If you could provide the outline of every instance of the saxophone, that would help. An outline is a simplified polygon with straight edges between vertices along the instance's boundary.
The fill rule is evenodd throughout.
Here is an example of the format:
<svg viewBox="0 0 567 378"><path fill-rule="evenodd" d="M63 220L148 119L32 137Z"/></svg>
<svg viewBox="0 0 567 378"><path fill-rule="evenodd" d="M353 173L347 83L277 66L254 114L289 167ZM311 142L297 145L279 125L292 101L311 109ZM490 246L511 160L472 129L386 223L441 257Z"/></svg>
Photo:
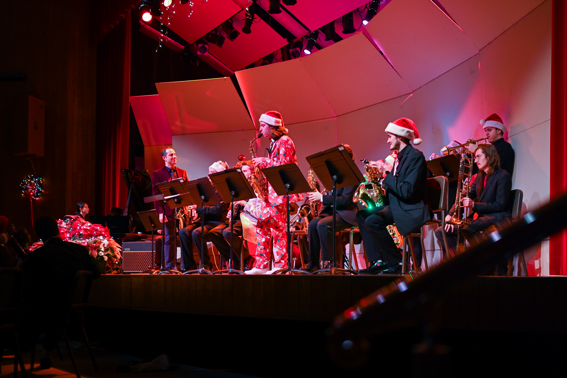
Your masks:
<svg viewBox="0 0 567 378"><path fill-rule="evenodd" d="M365 164L366 178L366 182L361 183L356 190L352 200L355 203L359 202L366 208L381 207L385 205L386 194L380 183L380 175L377 169L369 165L369 161L366 159L360 159ZM394 242L399 249L403 240L403 238L395 225L388 225L387 229Z"/></svg>
<svg viewBox="0 0 567 378"><path fill-rule="evenodd" d="M268 190L267 183L263 174L258 166L254 165L254 162L251 160L246 163L252 167L253 167L253 171L251 175L249 180L253 189L257 195L259 199L265 200L268 196ZM250 142L249 149L252 159L256 158L255 146L254 145L257 140L263 136L262 132Z"/></svg>

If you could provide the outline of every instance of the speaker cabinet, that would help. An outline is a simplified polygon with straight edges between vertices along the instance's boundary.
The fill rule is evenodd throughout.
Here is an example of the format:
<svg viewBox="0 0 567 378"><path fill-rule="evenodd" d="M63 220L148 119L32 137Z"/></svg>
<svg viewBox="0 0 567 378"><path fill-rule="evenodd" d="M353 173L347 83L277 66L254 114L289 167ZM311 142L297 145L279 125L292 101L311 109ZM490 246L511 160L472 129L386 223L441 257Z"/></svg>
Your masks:
<svg viewBox="0 0 567 378"><path fill-rule="evenodd" d="M44 139L45 117L45 101L39 99L32 96L23 96L15 99L12 116L12 129L11 146L13 154L17 156L29 157L31 156L40 157L44 157Z"/></svg>
<svg viewBox="0 0 567 378"><path fill-rule="evenodd" d="M152 241L138 241L134 242L124 242L122 254L123 256L123 263L122 268L124 273L137 273L145 271L151 267L152 263L151 254L152 256Z"/></svg>

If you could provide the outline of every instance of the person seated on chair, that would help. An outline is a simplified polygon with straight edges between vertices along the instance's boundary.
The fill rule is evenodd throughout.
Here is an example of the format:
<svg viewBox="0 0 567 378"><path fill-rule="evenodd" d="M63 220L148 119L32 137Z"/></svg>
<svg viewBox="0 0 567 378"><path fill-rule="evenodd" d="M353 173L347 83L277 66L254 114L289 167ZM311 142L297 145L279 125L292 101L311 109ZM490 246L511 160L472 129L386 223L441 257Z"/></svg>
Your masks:
<svg viewBox="0 0 567 378"><path fill-rule="evenodd" d="M24 276L23 299L19 307L18 316L20 334L27 338L28 342L33 340L39 333L46 332L42 342L45 354L41 360L41 368L51 367L50 354L56 347L57 339L66 319L66 312L70 307L72 285L75 274L81 270L91 271L94 278L98 278L100 274L95 264L94 259L86 247L79 244L65 241L61 239L57 221L51 217L46 216L36 219L34 226L37 236L44 242L43 246L29 253L26 260L22 265Z"/></svg>
<svg viewBox="0 0 567 378"><path fill-rule="evenodd" d="M431 219L431 213L425 202L426 183L428 171L425 159L421 151L414 148L410 143L417 144L421 143L416 125L411 119L401 118L388 124L385 130L388 136L387 142L391 151L399 151L393 166L382 161L370 162L369 165L377 169L381 175L385 175L382 185L386 192L386 197L389 205L365 212L359 212L358 221L359 228L366 250L369 259L372 263L369 268L359 272L365 274L397 274L401 272L401 266L402 256L387 228L387 226L395 223L400 235L405 236L416 231L425 223ZM385 263L379 260L385 258Z"/></svg>
<svg viewBox="0 0 567 378"><path fill-rule="evenodd" d="M462 235L468 240L473 241L473 236L511 215L509 207L511 188L511 176L500 167L500 161L498 152L494 145L479 145L475 152L475 162L480 170L471 186L467 197L462 198L461 206L475 213L468 216L468 223L461 228ZM457 245L457 231L452 224L447 223L445 226L448 248L455 252ZM507 260L499 263L497 267L498 275L507 275ZM447 222L451 221L456 209L456 203L451 209L445 220ZM440 226L434 233L439 241L443 241L443 233Z"/></svg>
<svg viewBox="0 0 567 378"><path fill-rule="evenodd" d="M320 252L323 261L331 261L331 251L332 241L334 236L332 231L333 219L333 195L332 190L324 195L317 191L308 193L307 196L313 207L317 203L322 203L323 207L319 215L310 221L308 227L308 245L309 250L308 263L305 270L310 271L314 271L320 269ZM336 222L335 231L341 231L351 227L356 226L356 216L357 206L353 202L353 198L357 185L337 189L336 200ZM354 160L353 152L349 145L343 144L344 147Z"/></svg>
<svg viewBox="0 0 567 378"><path fill-rule="evenodd" d="M87 215L88 215L90 210L88 204L84 202L79 202L77 205L77 210L76 214L80 216L81 218L86 220Z"/></svg>
<svg viewBox="0 0 567 378"><path fill-rule="evenodd" d="M210 231L221 232L227 227L228 222L226 218L230 203L223 203L218 193L217 194L220 203L210 206L198 206L195 210L199 217L204 213L204 236L202 231L203 229L202 225L203 219L193 223L180 230L179 235L181 245L182 271L195 270L197 266L193 256L193 244L198 251L204 269L211 271L212 267L208 250L202 251L202 238L205 237L205 249L206 244L209 239L208 235ZM228 168L228 164L218 160L209 167L209 174L221 172Z"/></svg>
<svg viewBox="0 0 567 378"><path fill-rule="evenodd" d="M234 221L232 238L233 242L233 269L240 269L240 253L243 242L241 238L243 233L242 226L240 219L240 213L248 201L242 201L234 202L234 217L229 210L227 215L228 223L225 227L216 227L209 232L208 236L212 243L218 250L223 259L228 262L230 257L231 229L230 221ZM240 154L239 161L234 168L240 168L246 179L250 178L252 171L252 167L245 160L244 156ZM246 249L243 251L244 267L244 271L251 267L252 262L252 258Z"/></svg>

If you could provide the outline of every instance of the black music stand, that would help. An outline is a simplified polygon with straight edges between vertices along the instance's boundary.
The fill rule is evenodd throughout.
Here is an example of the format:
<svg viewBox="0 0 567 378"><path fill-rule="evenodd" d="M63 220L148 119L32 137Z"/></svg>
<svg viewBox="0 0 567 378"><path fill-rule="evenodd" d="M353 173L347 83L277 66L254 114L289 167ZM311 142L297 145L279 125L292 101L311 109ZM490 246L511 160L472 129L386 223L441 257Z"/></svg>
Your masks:
<svg viewBox="0 0 567 378"><path fill-rule="evenodd" d="M312 191L312 190L295 162L288 164L262 169L263 173L278 195L286 195L287 237L288 268L273 272L284 274L290 271L290 274L299 273L309 274L311 273L303 270L294 269L292 266L292 262L290 224L290 214L289 195L292 194L303 193Z"/></svg>
<svg viewBox="0 0 567 378"><path fill-rule="evenodd" d="M220 203L217 194L208 177L204 177L196 180L191 180L188 184L189 192L196 204L200 198L201 206L201 228L202 236L201 247L202 255L209 252L205 250L205 235L204 231L205 219L205 206L212 206ZM211 274L211 272L203 268L203 259L200 255L199 268L200 269L188 271L183 273L184 275L191 274Z"/></svg>
<svg viewBox="0 0 567 378"><path fill-rule="evenodd" d="M163 202L163 207L168 206L174 210L173 220L174 224L174 243L175 267L168 272L174 274L178 274L182 273L177 270L177 237L178 233L177 228L177 210L178 206L186 206L194 204L188 190L186 184L187 182L182 178L178 178L173 180L157 184L157 187L164 197ZM165 250L165 222L163 223L162 240L162 249ZM157 273L160 274L168 273L165 271ZM163 270L164 261L161 265ZM165 219L165 211L163 216Z"/></svg>
<svg viewBox="0 0 567 378"><path fill-rule="evenodd" d="M161 261L159 269L152 272L152 274L157 274L158 272L165 271L165 261L164 255L165 255L164 251L165 247L165 222L161 222L162 224L162 246L160 254L161 258L160 261ZM159 194L154 196L144 197L144 203L157 202L162 202L162 207L165 206L164 194ZM165 217L164 213L161 214ZM159 216L158 221L159 223Z"/></svg>
<svg viewBox="0 0 567 378"><path fill-rule="evenodd" d="M256 197L254 191L240 168L236 169L231 169L209 175L209 176L223 201L231 203L231 217L230 221L231 231L230 252L228 265L228 269L214 272L213 274L220 274L224 273L233 274L243 274L245 273L239 270L234 270L232 265L233 259L233 242L234 206L234 201L248 200L248 199Z"/></svg>
<svg viewBox="0 0 567 378"><path fill-rule="evenodd" d="M450 183L451 182L458 180L459 169L460 165L460 158L456 155L453 154L441 157L440 157L427 161L427 166L434 176L444 176L448 178Z"/></svg>
<svg viewBox="0 0 567 378"><path fill-rule="evenodd" d="M156 229L156 225L160 223L159 218L154 208L151 210L140 211L136 214L138 214L145 229L147 230L151 228L152 243L151 256L151 264L149 267L149 271L145 271L142 273L148 273L152 274L156 271L155 266L155 258L154 235L154 230ZM164 239L161 243L163 244Z"/></svg>
<svg viewBox="0 0 567 378"><path fill-rule="evenodd" d="M357 274L355 271L335 267L336 251L336 193L337 189L361 184L360 183L365 181L364 177L355 163L351 154L346 150L344 146L340 145L306 157L306 159L313 170L326 188L333 187L333 199L332 254L331 269L321 269L314 272L315 274L325 272L329 272L334 275L341 272Z"/></svg>

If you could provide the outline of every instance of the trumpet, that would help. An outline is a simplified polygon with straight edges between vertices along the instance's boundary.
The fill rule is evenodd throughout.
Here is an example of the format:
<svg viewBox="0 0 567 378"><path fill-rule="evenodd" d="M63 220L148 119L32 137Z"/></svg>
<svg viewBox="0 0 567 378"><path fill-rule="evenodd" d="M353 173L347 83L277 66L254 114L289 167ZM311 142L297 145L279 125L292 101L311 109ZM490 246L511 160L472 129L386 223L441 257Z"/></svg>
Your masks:
<svg viewBox="0 0 567 378"><path fill-rule="evenodd" d="M445 146L441 149L442 155L446 156L461 148L468 146L469 144L476 143L483 141L487 142L488 138L484 137L486 138L482 138L475 140L468 140L467 142L454 146L451 147Z"/></svg>

